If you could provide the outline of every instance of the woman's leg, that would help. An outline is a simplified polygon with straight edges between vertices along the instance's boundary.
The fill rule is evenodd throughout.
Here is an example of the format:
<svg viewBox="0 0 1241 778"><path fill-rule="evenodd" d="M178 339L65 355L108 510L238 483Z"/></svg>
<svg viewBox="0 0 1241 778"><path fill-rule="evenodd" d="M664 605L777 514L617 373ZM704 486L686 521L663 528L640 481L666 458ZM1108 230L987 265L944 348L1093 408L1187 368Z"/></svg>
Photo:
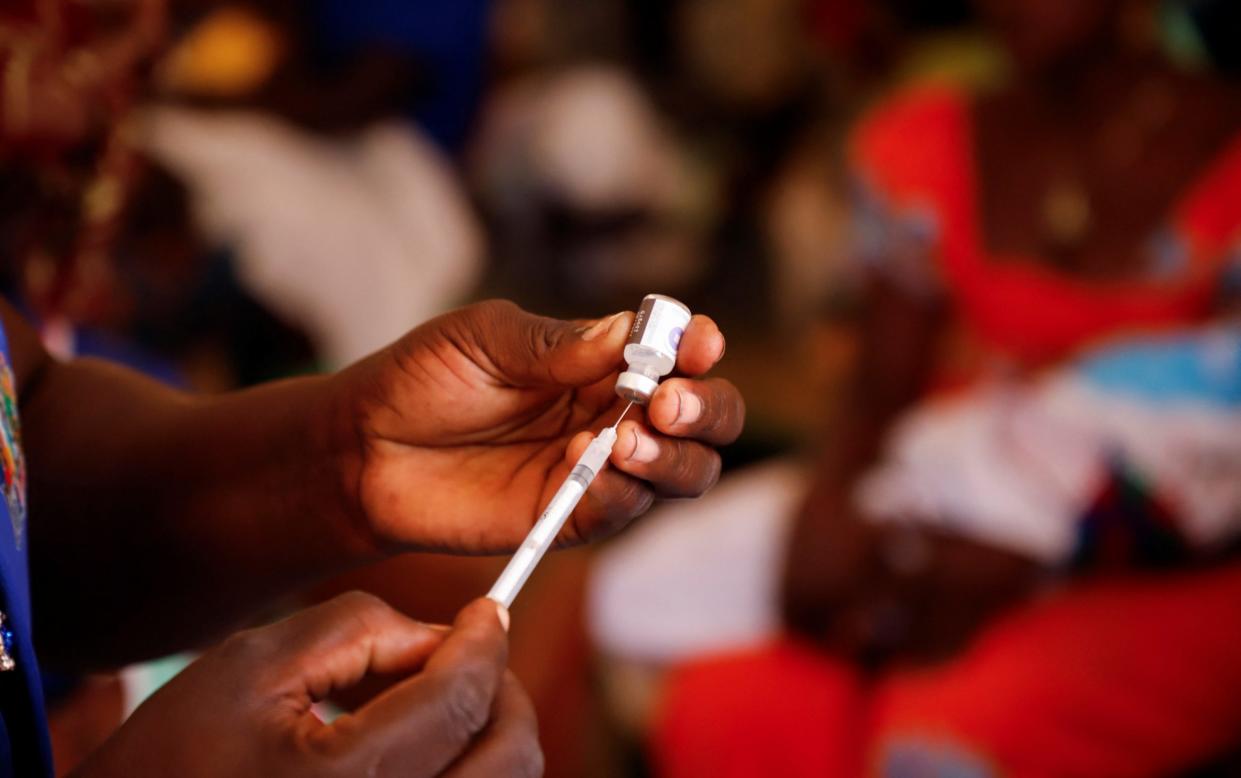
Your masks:
<svg viewBox="0 0 1241 778"><path fill-rule="evenodd" d="M695 662L676 671L669 680L651 748L656 775L662 778L753 778L757 776L821 778L859 775L861 767L863 724L861 683L851 668L830 660L812 647L784 640L763 649Z"/></svg>
<svg viewBox="0 0 1241 778"><path fill-rule="evenodd" d="M961 656L939 669L891 674L880 686L874 698L875 726L869 762L878 773L1112 777L1166 775L1193 768L1241 740L1241 564L1211 571L1167 574L1078 585L995 621Z"/></svg>

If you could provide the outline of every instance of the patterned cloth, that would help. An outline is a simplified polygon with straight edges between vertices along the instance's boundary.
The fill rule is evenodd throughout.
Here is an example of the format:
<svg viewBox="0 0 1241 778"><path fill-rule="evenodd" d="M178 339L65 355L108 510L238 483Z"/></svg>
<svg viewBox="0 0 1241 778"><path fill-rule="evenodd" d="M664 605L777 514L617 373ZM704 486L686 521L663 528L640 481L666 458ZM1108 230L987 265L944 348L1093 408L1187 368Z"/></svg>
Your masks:
<svg viewBox="0 0 1241 778"><path fill-rule="evenodd" d="M25 537L25 498L26 474L16 407L17 402L7 340L0 328L0 401L3 405L3 413L0 419L4 499L0 511L6 515L0 522L0 610L5 615L4 626L13 630L9 652L15 661L14 669L0 673L0 776L19 776L23 778L53 774L40 673L32 642L32 621Z"/></svg>
<svg viewBox="0 0 1241 778"><path fill-rule="evenodd" d="M1241 245L1241 136L1226 146L1144 244L1140 273L1118 281L1088 281L1050 269L1033 258L1000 256L982 243L969 99L956 89L928 88L900 96L867 116L853 138L850 155L858 182L859 258L912 294L947 298L952 313L946 350L933 380L934 392L895 429L882 464L861 483L855 498L874 520L922 522L1049 562L1167 563L1222 546L1237 533L1241 490L1241 416L1236 391L1241 384L1240 329L1203 329L1236 289Z"/></svg>
<svg viewBox="0 0 1241 778"><path fill-rule="evenodd" d="M1164 565L1229 545L1241 529L1241 328L1212 328L1190 334L1152 337L1101 349L1031 382L996 382L925 404L899 424L883 462L862 481L856 496L866 515L880 522L915 521L980 540L1057 566L1071 560ZM1122 511L1111 508L1119 489L1129 496Z"/></svg>

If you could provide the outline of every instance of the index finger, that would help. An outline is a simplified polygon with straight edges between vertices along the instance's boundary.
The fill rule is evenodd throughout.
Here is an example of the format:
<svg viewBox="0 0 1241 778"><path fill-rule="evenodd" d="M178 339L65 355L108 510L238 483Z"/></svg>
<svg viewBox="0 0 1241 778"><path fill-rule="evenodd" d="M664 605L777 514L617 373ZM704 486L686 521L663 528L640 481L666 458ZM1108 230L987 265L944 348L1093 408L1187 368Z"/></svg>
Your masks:
<svg viewBox="0 0 1241 778"><path fill-rule="evenodd" d="M366 763L375 767L374 775L435 776L456 760L488 723L494 700L503 679L507 660L507 637L496 602L480 598L462 610L441 646L427 660L423 673L392 688L356 712L348 726L355 737L354 747Z"/></svg>
<svg viewBox="0 0 1241 778"><path fill-rule="evenodd" d="M360 592L348 592L328 601L306 609L284 620L260 629L239 633L229 644L234 653L259 655L275 691L306 697L306 704L352 686L369 674L406 673L418 671L442 643L443 635L440 628L410 619L374 596Z"/></svg>
<svg viewBox="0 0 1241 778"><path fill-rule="evenodd" d="M725 350L725 339L719 328L711 318L701 314L695 314L686 328L678 348L677 357L677 369L686 376L697 376L707 372L722 358Z"/></svg>

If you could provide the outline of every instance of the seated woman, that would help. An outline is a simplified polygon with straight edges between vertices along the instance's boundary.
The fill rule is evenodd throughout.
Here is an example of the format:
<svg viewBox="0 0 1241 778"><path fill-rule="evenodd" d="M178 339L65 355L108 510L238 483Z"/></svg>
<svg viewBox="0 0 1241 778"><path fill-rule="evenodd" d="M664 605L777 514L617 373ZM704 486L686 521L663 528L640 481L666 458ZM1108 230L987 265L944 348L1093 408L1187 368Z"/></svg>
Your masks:
<svg viewBox="0 0 1241 778"><path fill-rule="evenodd" d="M849 154L859 182L869 288L864 346L855 393L790 539L785 580L785 619L795 635L766 649L690 664L671 681L653 751L664 776L815 775L1164 775L1192 769L1227 752L1241 732L1241 627L1236 618L1241 570L1226 554L1241 500L1235 492L1237 460L1223 434L1238 422L1234 392L1241 374L1234 330L1180 337L1224 316L1241 236L1241 105L1232 86L1175 70L1135 34L1148 4L1123 0L1055 2L981 2L1014 58L1015 79L1004 91L978 96L934 88L904 94L873 110L855 132ZM1082 360L1083 353L1127 335L1138 344ZM1209 378L1215 392L1195 392L1194 378Z"/></svg>

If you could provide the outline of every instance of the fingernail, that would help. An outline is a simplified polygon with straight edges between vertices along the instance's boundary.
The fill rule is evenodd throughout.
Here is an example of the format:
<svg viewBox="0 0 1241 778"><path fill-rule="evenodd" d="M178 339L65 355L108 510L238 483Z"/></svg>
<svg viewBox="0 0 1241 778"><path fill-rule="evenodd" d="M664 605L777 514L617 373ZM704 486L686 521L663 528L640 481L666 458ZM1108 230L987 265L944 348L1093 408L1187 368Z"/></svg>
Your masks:
<svg viewBox="0 0 1241 778"><path fill-rule="evenodd" d="M510 613L502 604L496 603L497 616L506 634L509 630L510 624Z"/></svg>
<svg viewBox="0 0 1241 778"><path fill-rule="evenodd" d="M675 422L677 424L691 424L697 421L701 415L702 409L702 403L700 398L695 394L691 392L678 390L678 410Z"/></svg>
<svg viewBox="0 0 1241 778"><path fill-rule="evenodd" d="M659 454L659 444L651 437L635 430L631 433L634 439L634 448L628 459L631 461L641 463L649 463L655 461Z"/></svg>
<svg viewBox="0 0 1241 778"><path fill-rule="evenodd" d="M581 339L585 341L590 341L599 337L610 330L612 324L624 313L618 313L597 321L585 329L581 333Z"/></svg>

